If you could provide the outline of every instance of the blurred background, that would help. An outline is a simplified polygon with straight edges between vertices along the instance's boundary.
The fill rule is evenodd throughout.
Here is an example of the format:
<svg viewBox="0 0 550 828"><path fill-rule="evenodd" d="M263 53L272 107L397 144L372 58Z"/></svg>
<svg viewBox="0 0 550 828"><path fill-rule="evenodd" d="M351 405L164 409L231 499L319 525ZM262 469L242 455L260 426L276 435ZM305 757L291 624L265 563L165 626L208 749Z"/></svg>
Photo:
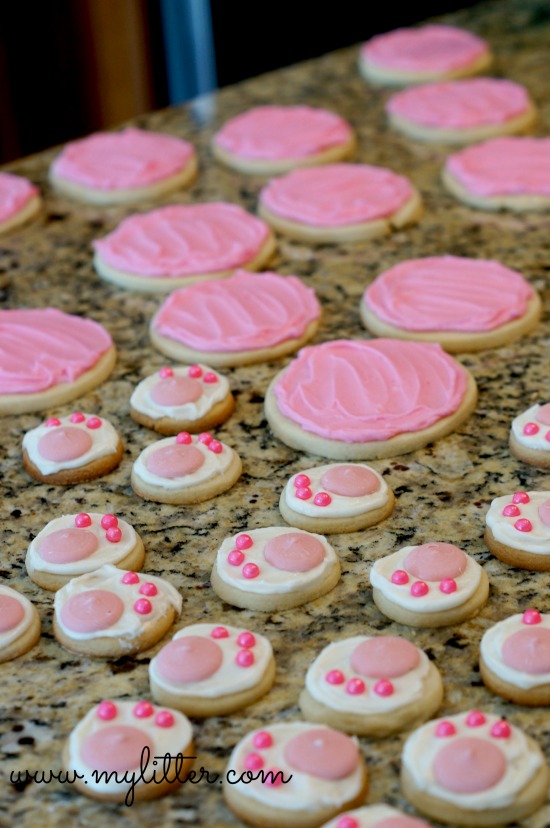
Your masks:
<svg viewBox="0 0 550 828"><path fill-rule="evenodd" d="M272 4L249 0L35 0L25 3L3 1L0 11L0 162L5 162L98 130L108 128L148 111L175 104L220 87L345 46L363 41L377 33L419 21L429 16L476 4L476 0L418 0L399 9L396 3L359 3L354 0L339 0L325 13L318 3L279 0Z"/></svg>

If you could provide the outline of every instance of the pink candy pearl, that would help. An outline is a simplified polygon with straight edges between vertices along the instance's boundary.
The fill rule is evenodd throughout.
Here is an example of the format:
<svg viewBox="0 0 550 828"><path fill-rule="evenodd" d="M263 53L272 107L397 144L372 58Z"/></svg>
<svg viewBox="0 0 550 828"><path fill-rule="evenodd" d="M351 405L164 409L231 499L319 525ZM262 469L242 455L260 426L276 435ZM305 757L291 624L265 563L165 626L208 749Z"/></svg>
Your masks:
<svg viewBox="0 0 550 828"><path fill-rule="evenodd" d="M202 444L208 445L213 439L212 435L209 433L205 432L200 434L198 438L199 442L204 443Z"/></svg>
<svg viewBox="0 0 550 828"><path fill-rule="evenodd" d="M528 436L536 435L540 430L537 424L533 422L530 422L525 425L523 429L523 433Z"/></svg>
<svg viewBox="0 0 550 828"><path fill-rule="evenodd" d="M435 735L440 738L450 737L456 734L456 728L454 724L449 721L446 720L439 722L436 728Z"/></svg>
<svg viewBox="0 0 550 828"><path fill-rule="evenodd" d="M196 364L189 367L188 372L189 377L194 378L199 378L201 377L203 373L202 368L198 365Z"/></svg>
<svg viewBox="0 0 550 828"><path fill-rule="evenodd" d="M545 440L550 442L550 431L547 431L545 435Z"/></svg>
<svg viewBox="0 0 550 828"><path fill-rule="evenodd" d="M509 738L511 735L511 728L509 724L504 720L498 720L491 728L490 733L493 737L498 738Z"/></svg>
<svg viewBox="0 0 550 828"><path fill-rule="evenodd" d="M227 559L229 564L233 566L240 566L243 562L245 557L243 553L236 549L229 552Z"/></svg>
<svg viewBox="0 0 550 828"><path fill-rule="evenodd" d="M240 634L237 639L237 643L240 647L247 648L252 648L255 646L256 642L255 636L249 631L245 631Z"/></svg>
<svg viewBox="0 0 550 828"><path fill-rule="evenodd" d="M257 577L260 573L259 567L255 564L250 562L244 565L242 571L243 576L248 579L252 579Z"/></svg>
<svg viewBox="0 0 550 828"><path fill-rule="evenodd" d="M276 768L270 768L266 773L270 772L274 775L266 778L264 784L270 787L277 787L283 784L282 779L281 771Z"/></svg>
<svg viewBox="0 0 550 828"><path fill-rule="evenodd" d="M335 828L360 828L360 824L355 818L346 815L340 818L337 823Z"/></svg>
<svg viewBox="0 0 550 828"><path fill-rule="evenodd" d="M192 443L192 438L190 433L186 432L181 432L176 435L176 443L181 445L182 444L188 444Z"/></svg>
<svg viewBox="0 0 550 828"><path fill-rule="evenodd" d="M116 705L112 702L108 701L104 701L99 704L97 711L97 715L100 719L105 720L111 720L115 718L117 714L117 709Z"/></svg>
<svg viewBox="0 0 550 828"><path fill-rule="evenodd" d="M76 528L83 528L88 527L92 524L92 520L90 516L86 513L81 513L76 515L74 521Z"/></svg>
<svg viewBox="0 0 550 828"><path fill-rule="evenodd" d="M523 614L522 618L522 622L527 625L532 625L541 623L542 619L541 615L539 611L535 609L527 609Z"/></svg>
<svg viewBox="0 0 550 828"><path fill-rule="evenodd" d="M208 384L213 384L218 382L218 378L216 374L212 372L208 372L204 374L203 381L204 382Z"/></svg>
<svg viewBox="0 0 550 828"><path fill-rule="evenodd" d="M85 419L85 415L81 412L76 411L72 414L69 419L71 423L80 423L84 421Z"/></svg>
<svg viewBox="0 0 550 828"><path fill-rule="evenodd" d="M513 494L512 501L514 504L520 503L529 503L530 501L529 495L525 491L520 491Z"/></svg>
<svg viewBox="0 0 550 828"><path fill-rule="evenodd" d="M425 582L421 581L416 581L411 585L410 592L413 597L422 597L426 595L429 591L429 587Z"/></svg>
<svg viewBox="0 0 550 828"><path fill-rule="evenodd" d="M314 496L314 504L321 507L325 507L329 505L332 501L331 497L328 493L324 492L320 492Z"/></svg>
<svg viewBox="0 0 550 828"><path fill-rule="evenodd" d="M222 453L223 449L223 446L221 442L212 439L207 445L208 445L208 449L212 452L218 454Z"/></svg>
<svg viewBox="0 0 550 828"><path fill-rule="evenodd" d="M502 512L503 516L510 517L516 517L520 515L520 510L518 506L514 504L510 504L505 506Z"/></svg>
<svg viewBox="0 0 550 828"><path fill-rule="evenodd" d="M146 598L141 598L136 601L133 606L135 612L139 614L146 615L151 613L153 609L151 602Z"/></svg>
<svg viewBox="0 0 550 828"><path fill-rule="evenodd" d="M211 637L215 639L221 639L229 637L229 633L227 629L222 626L216 626L211 632Z"/></svg>
<svg viewBox="0 0 550 828"><path fill-rule="evenodd" d="M249 753L244 760L244 766L246 770L253 771L261 769L265 764L264 760L262 756L256 753Z"/></svg>
<svg viewBox="0 0 550 828"><path fill-rule="evenodd" d="M253 745L258 749L267 749L273 745L273 737L266 731L260 731L254 735L253 740Z"/></svg>
<svg viewBox="0 0 550 828"><path fill-rule="evenodd" d="M101 526L103 529L107 529L118 526L118 521L117 517L113 514L105 514L101 520Z"/></svg>
<svg viewBox="0 0 550 828"><path fill-rule="evenodd" d="M396 570L391 577L391 582L396 585L406 585L409 581L409 577L407 573L403 570Z"/></svg>
<svg viewBox="0 0 550 828"><path fill-rule="evenodd" d="M457 585L455 580L451 578L446 578L441 581L439 587L441 592L445 594L451 594L457 590Z"/></svg>
<svg viewBox="0 0 550 828"><path fill-rule="evenodd" d="M45 421L44 425L48 427L60 426L61 422L58 418L52 417Z"/></svg>
<svg viewBox="0 0 550 828"><path fill-rule="evenodd" d="M122 583L131 585L139 582L140 580L139 576L134 572L126 572L121 579Z"/></svg>
<svg viewBox="0 0 550 828"><path fill-rule="evenodd" d="M514 524L515 529L521 532L531 532L533 527L531 523L528 519L522 518L517 520Z"/></svg>
<svg viewBox="0 0 550 828"><path fill-rule="evenodd" d="M299 499L303 500L307 500L312 497L312 492L310 488L306 487L300 487L295 490L295 496Z"/></svg>
<svg viewBox="0 0 550 828"><path fill-rule="evenodd" d="M298 474L294 480L294 486L297 488L302 488L309 487L311 482L310 478L304 474Z"/></svg>
<svg viewBox="0 0 550 828"><path fill-rule="evenodd" d="M345 681L345 677L341 671L335 669L330 671L326 674L325 679L329 684L333 685L337 685L341 684Z"/></svg>
<svg viewBox="0 0 550 828"><path fill-rule="evenodd" d="M109 542L114 543L118 543L122 538L122 532L120 528L116 526L113 526L106 530L106 538Z"/></svg>
<svg viewBox="0 0 550 828"><path fill-rule="evenodd" d="M365 683L361 679L357 678L353 678L348 681L346 688L346 692L351 695L359 695L365 692Z"/></svg>
<svg viewBox="0 0 550 828"><path fill-rule="evenodd" d="M394 692L394 688L393 684L389 680L381 679L374 686L374 692L378 695L384 697L391 696Z"/></svg>
<svg viewBox="0 0 550 828"><path fill-rule="evenodd" d="M173 370L169 367L166 366L161 368L159 372L159 376L163 379L165 379L170 378L174 376L174 374Z"/></svg>
<svg viewBox="0 0 550 828"><path fill-rule="evenodd" d="M156 585L150 582L145 582L147 583L142 584L139 590L139 593L150 597L157 595L158 591Z"/></svg>
<svg viewBox="0 0 550 828"><path fill-rule="evenodd" d="M475 710L470 712L466 718L466 725L469 727L477 727L481 726L486 723L486 717L481 711Z"/></svg>
<svg viewBox="0 0 550 828"><path fill-rule="evenodd" d="M138 718L148 718L153 714L154 710L152 704L146 701L139 701L133 709L133 715Z"/></svg>
<svg viewBox="0 0 550 828"><path fill-rule="evenodd" d="M98 429L102 426L102 422L100 418L96 417L91 417L87 420L86 425L88 429L94 430Z"/></svg>
<svg viewBox="0 0 550 828"><path fill-rule="evenodd" d="M242 667L249 667L253 665L255 660L254 655L251 650L247 649L241 649L237 654L235 660L238 665Z"/></svg>
<svg viewBox="0 0 550 828"><path fill-rule="evenodd" d="M175 721L173 714L169 711L163 710L156 715L155 720L155 724L160 727L165 728L171 727L174 725Z"/></svg>
<svg viewBox="0 0 550 828"><path fill-rule="evenodd" d="M239 534L235 540L235 545L239 550L246 549L250 548L253 544L252 538L246 534Z"/></svg>

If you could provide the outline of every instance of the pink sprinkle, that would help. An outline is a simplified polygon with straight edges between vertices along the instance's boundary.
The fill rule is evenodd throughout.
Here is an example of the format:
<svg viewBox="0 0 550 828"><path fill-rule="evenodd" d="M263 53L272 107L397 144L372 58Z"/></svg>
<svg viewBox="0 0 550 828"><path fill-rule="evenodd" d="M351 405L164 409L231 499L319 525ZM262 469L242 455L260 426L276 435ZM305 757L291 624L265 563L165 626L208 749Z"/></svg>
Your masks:
<svg viewBox="0 0 550 828"><path fill-rule="evenodd" d="M211 632L211 637L215 639L221 639L229 637L229 633L227 629L222 626L216 626Z"/></svg>
<svg viewBox="0 0 550 828"><path fill-rule="evenodd" d="M106 539L111 543L118 543L122 538L122 532L120 528L116 526L112 526L107 530L106 535Z"/></svg>
<svg viewBox="0 0 550 828"><path fill-rule="evenodd" d="M245 557L243 553L236 549L229 552L227 559L229 564L233 566L240 566L243 562Z"/></svg>
<svg viewBox="0 0 550 828"><path fill-rule="evenodd" d="M155 584L150 582L146 582L140 586L139 593L147 596L152 597L158 594L158 590Z"/></svg>
<svg viewBox="0 0 550 828"><path fill-rule="evenodd" d="M204 432L199 435L198 440L200 442L206 445L208 445L213 439L212 435L210 433Z"/></svg>
<svg viewBox="0 0 550 828"><path fill-rule="evenodd" d="M151 602L146 598L141 598L135 602L133 607L135 612L139 614L146 615L151 613L153 609Z"/></svg>
<svg viewBox="0 0 550 828"><path fill-rule="evenodd" d="M345 681L345 677L341 671L335 669L328 672L325 677L326 682L332 685L337 685L341 684Z"/></svg>
<svg viewBox="0 0 550 828"><path fill-rule="evenodd" d="M199 378L202 376L203 372L202 368L197 364L196 364L189 367L188 372L189 377L194 378Z"/></svg>
<svg viewBox="0 0 550 828"><path fill-rule="evenodd" d="M450 594L454 593L457 589L457 585L455 580L451 578L445 578L440 583L440 591L446 594Z"/></svg>
<svg viewBox="0 0 550 828"><path fill-rule="evenodd" d="M545 435L545 440L550 442L550 431L547 431Z"/></svg>
<svg viewBox="0 0 550 828"><path fill-rule="evenodd" d="M466 718L466 725L469 727L477 727L481 726L486 723L486 718L484 714L478 710L474 710L469 713Z"/></svg>
<svg viewBox="0 0 550 828"><path fill-rule="evenodd" d="M102 422L100 418L96 417L91 417L87 420L86 424L87 428L94 430L98 429L102 426Z"/></svg>
<svg viewBox="0 0 550 828"><path fill-rule="evenodd" d="M307 475L303 474L298 474L294 479L294 486L297 488L302 488L309 487L311 483L310 479Z"/></svg>
<svg viewBox="0 0 550 828"><path fill-rule="evenodd" d="M528 609L523 613L522 620L523 624L532 625L541 623L542 619L541 615L539 611L535 609Z"/></svg>
<svg viewBox="0 0 550 828"><path fill-rule="evenodd" d="M192 443L192 438L190 433L186 432L181 432L176 435L176 443L179 444L188 444Z"/></svg>
<svg viewBox="0 0 550 828"><path fill-rule="evenodd" d="M498 738L503 738L508 739L511 735L511 728L507 721L503 720L498 720L491 728L490 733L493 737Z"/></svg>
<svg viewBox="0 0 550 828"><path fill-rule="evenodd" d="M249 631L245 631L240 634L237 639L237 643L240 647L247 648L252 648L255 646L256 642L255 636Z"/></svg>
<svg viewBox="0 0 550 828"><path fill-rule="evenodd" d="M164 728L168 728L173 726L175 722L174 716L169 710L163 710L159 711L155 718L155 724L160 727Z"/></svg>
<svg viewBox="0 0 550 828"><path fill-rule="evenodd" d="M102 701L99 705L97 709L97 715L100 719L105 720L111 720L115 718L117 714L117 709L116 705L112 702L108 701Z"/></svg>
<svg viewBox="0 0 550 828"><path fill-rule="evenodd" d="M295 490L295 496L302 500L307 500L312 497L312 492L310 488L306 487L300 487Z"/></svg>
<svg viewBox="0 0 550 828"><path fill-rule="evenodd" d="M409 581L409 577L407 573L403 570L396 570L391 577L391 583L398 585L406 585Z"/></svg>
<svg viewBox="0 0 550 828"><path fill-rule="evenodd" d="M533 422L530 422L525 425L523 429L523 433L527 436L532 436L537 434L540 430L537 424Z"/></svg>
<svg viewBox="0 0 550 828"><path fill-rule="evenodd" d="M389 680L381 679L374 686L374 692L378 695L384 697L391 696L394 692L394 688L393 684Z"/></svg>
<svg viewBox="0 0 550 828"><path fill-rule="evenodd" d="M525 491L520 491L513 494L512 501L514 504L520 503L529 503L530 501L529 495Z"/></svg>
<svg viewBox="0 0 550 828"><path fill-rule="evenodd" d="M269 732L265 731L260 731L254 735L253 740L253 744L255 748L262 749L267 749L273 745L273 738Z"/></svg>
<svg viewBox="0 0 550 828"><path fill-rule="evenodd" d="M48 427L61 426L61 421L57 418L54 417L47 419L44 424L44 425Z"/></svg>
<svg viewBox="0 0 550 828"><path fill-rule="evenodd" d="M503 516L510 517L516 517L521 514L520 510L518 506L514 504L510 504L505 506L502 512Z"/></svg>
<svg viewBox="0 0 550 828"><path fill-rule="evenodd" d="M346 692L351 695L359 695L364 693L366 688L364 683L361 679L357 678L351 678L347 683L346 688Z"/></svg>
<svg viewBox="0 0 550 828"><path fill-rule="evenodd" d="M222 453L223 449L223 444L220 442L216 440L212 439L207 445L209 450L214 453L218 454Z"/></svg>
<svg viewBox="0 0 550 828"><path fill-rule="evenodd" d="M206 372L208 373L205 373L203 378L203 382L209 384L214 384L218 382L218 377L215 373L211 372Z"/></svg>
<svg viewBox="0 0 550 828"><path fill-rule="evenodd" d="M71 423L80 423L84 421L85 419L85 415L81 412L76 411L72 414L69 419Z"/></svg>
<svg viewBox="0 0 550 828"><path fill-rule="evenodd" d="M244 760L244 765L245 769L252 771L258 770L262 768L265 763L263 758L261 755L252 752L247 755Z"/></svg>
<svg viewBox="0 0 550 828"><path fill-rule="evenodd" d="M238 534L235 540L235 544L237 549L241 550L250 548L253 544L252 538L246 534Z"/></svg>
<svg viewBox="0 0 550 828"><path fill-rule="evenodd" d="M337 823L335 828L360 828L360 824L355 818L346 815L340 818Z"/></svg>
<svg viewBox="0 0 550 828"><path fill-rule="evenodd" d="M125 573L121 580L125 584L130 584L130 585L134 584L139 583L140 579L137 573L130 571Z"/></svg>
<svg viewBox="0 0 550 828"><path fill-rule="evenodd" d="M152 704L146 701L139 701L133 709L133 715L138 718L146 718L150 717L154 713L154 709Z"/></svg>
<svg viewBox="0 0 550 828"><path fill-rule="evenodd" d="M328 493L324 492L320 492L315 495L314 500L314 504L320 507L324 507L328 506L332 502L332 498Z"/></svg>
<svg viewBox="0 0 550 828"><path fill-rule="evenodd" d="M429 587L425 582L421 581L416 581L411 585L410 592L413 597L422 597L426 595L429 591Z"/></svg>
<svg viewBox="0 0 550 828"><path fill-rule="evenodd" d="M260 571L259 567L255 564L250 562L244 565L242 571L243 576L247 579L252 579L258 577Z"/></svg>
<svg viewBox="0 0 550 828"><path fill-rule="evenodd" d="M440 738L450 737L456 734L456 729L455 725L451 722L447 720L442 720L444 721L439 722L436 728L435 735Z"/></svg>
<svg viewBox="0 0 550 828"><path fill-rule="evenodd" d="M514 524L514 528L521 532L531 532L533 528L531 522L527 519L518 519Z"/></svg>
<svg viewBox="0 0 550 828"><path fill-rule="evenodd" d="M240 666L246 668L252 666L254 663L255 659L254 655L252 651L248 649L242 649L236 654L235 662Z"/></svg>
<svg viewBox="0 0 550 828"><path fill-rule="evenodd" d="M174 376L174 374L173 370L169 367L166 366L161 368L159 372L159 376L163 379L165 379L170 378Z"/></svg>
<svg viewBox="0 0 550 828"><path fill-rule="evenodd" d="M270 768L266 773L272 774L272 776L268 776L265 780L264 784L270 787L277 787L283 784L282 779L283 774L279 769L275 768Z"/></svg>
<svg viewBox="0 0 550 828"><path fill-rule="evenodd" d="M92 524L92 520L89 514L85 513L81 513L76 515L74 521L76 528L83 528L88 527Z"/></svg>

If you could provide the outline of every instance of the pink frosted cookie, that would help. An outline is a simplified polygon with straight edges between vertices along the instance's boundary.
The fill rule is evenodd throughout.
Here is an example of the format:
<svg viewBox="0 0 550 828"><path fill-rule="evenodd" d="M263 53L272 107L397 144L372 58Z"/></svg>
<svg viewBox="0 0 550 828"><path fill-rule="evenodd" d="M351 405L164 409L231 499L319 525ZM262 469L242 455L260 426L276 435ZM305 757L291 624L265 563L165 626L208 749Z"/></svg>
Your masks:
<svg viewBox="0 0 550 828"><path fill-rule="evenodd" d="M425 724L408 737L403 748L401 780L404 794L418 810L437 821L457 826L495 826L520 821L538 809L546 799L550 776L545 759L538 745L520 729L494 715L474 710Z"/></svg>
<svg viewBox="0 0 550 828"><path fill-rule="evenodd" d="M432 716L440 707L443 697L443 684L438 670L421 650L405 639L392 636L366 636L362 635L337 641L327 646L317 657L308 669L304 688L300 697L300 706L305 719L326 724L355 735L385 737L416 726Z"/></svg>
<svg viewBox="0 0 550 828"><path fill-rule="evenodd" d="M454 153L447 158L442 174L443 183L453 195L471 206L490 210L509 209L519 211L535 210L540 211L550 209L550 138L504 137L485 141Z"/></svg>
<svg viewBox="0 0 550 828"><path fill-rule="evenodd" d="M355 138L351 126L340 116L327 110L305 106L283 106L267 105L254 108L232 118L215 134L212 143L214 157L240 172L263 174L278 174L294 168L335 162L349 157L355 149Z"/></svg>
<svg viewBox="0 0 550 828"><path fill-rule="evenodd" d="M360 52L359 67L362 74L367 80L377 84L404 85L464 77L481 73L492 63L492 56L488 45L484 40L468 31L443 24L430 24L415 28L402 28L375 36L363 45Z"/></svg>
<svg viewBox="0 0 550 828"><path fill-rule="evenodd" d="M286 522L293 526L310 531L319 531L325 534L355 531L379 523L392 513L395 502L394 494L381 475L372 468L364 464L329 464L308 469L292 476L281 493L279 509Z"/></svg>
<svg viewBox="0 0 550 828"><path fill-rule="evenodd" d="M429 828L428 822L408 815L392 807L382 804L378 804L360 808L344 813L324 824L321 828Z"/></svg>
<svg viewBox="0 0 550 828"><path fill-rule="evenodd" d="M538 468L545 469L550 469L550 403L536 403L520 414L513 420L510 433L509 444L511 453L523 461Z"/></svg>
<svg viewBox="0 0 550 828"><path fill-rule="evenodd" d="M27 598L8 586L0 585L0 663L14 659L27 652L39 641L41 633L41 623L37 610Z"/></svg>
<svg viewBox="0 0 550 828"><path fill-rule="evenodd" d="M5 172L0 172L0 234L8 232L33 218L40 211L41 203L39 189L24 177Z"/></svg>
<svg viewBox="0 0 550 828"><path fill-rule="evenodd" d="M197 171L197 161L194 147L188 142L176 137L130 127L118 132L95 133L85 138L67 144L50 168L50 183L62 194L83 202L102 205L125 204L161 196L188 185L195 178Z"/></svg>
<svg viewBox="0 0 550 828"><path fill-rule="evenodd" d="M336 730L302 722L273 724L268 730L252 732L238 743L231 754L226 772L235 783L222 786L226 802L234 813L248 824L265 828L316 828L342 811L359 805L365 800L368 786L367 772L356 741Z"/></svg>
<svg viewBox="0 0 550 828"><path fill-rule="evenodd" d="M299 241L316 242L353 242L373 238L418 221L422 211L421 198L409 179L385 168L362 164L331 164L326 166L295 170L281 177L273 179L260 191L258 212L273 228Z"/></svg>
<svg viewBox="0 0 550 828"><path fill-rule="evenodd" d="M58 641L70 650L92 656L115 658L140 652L149 648L162 638L181 612L183 598L170 583L158 577L129 571L125 572L112 565L105 564L92 572L73 579L55 593L54 610L54 634Z"/></svg>
<svg viewBox="0 0 550 828"><path fill-rule="evenodd" d="M25 562L27 571L32 580L45 589L56 590L62 587L72 578L92 572L105 564L110 564L124 570L141 570L144 559L143 542L131 525L115 515L91 512L63 516L50 521L31 542L28 548Z"/></svg>
<svg viewBox="0 0 550 828"><path fill-rule="evenodd" d="M395 93L386 104L386 110L391 126L408 136L425 141L465 144L502 135L518 134L530 130L537 117L536 110L525 87L506 79L486 78L470 78L468 79L428 84L411 88Z"/></svg>
<svg viewBox="0 0 550 828"><path fill-rule="evenodd" d="M173 435L182 431L199 432L211 429L225 422L233 411L235 403L226 378L205 364L195 364L190 366L172 367L164 367L140 382L133 392L130 402L130 414L135 421L162 434Z"/></svg>
<svg viewBox="0 0 550 828"><path fill-rule="evenodd" d="M501 560L511 566L539 571L550 571L550 491L518 491L511 495L507 495L493 499L486 517L485 542L492 553Z"/></svg>
<svg viewBox="0 0 550 828"><path fill-rule="evenodd" d="M288 609L304 604L328 593L337 583L340 577L340 564L334 550L322 536L304 531L278 527L249 530L224 540L218 551L211 577L211 585L220 598L235 606L267 612Z"/></svg>
<svg viewBox="0 0 550 828"><path fill-rule="evenodd" d="M477 398L476 384L469 372L434 343L412 342L406 343L392 339L368 340L337 340L302 349L295 360L275 377L268 389L265 401L265 412L273 433L290 447L338 460L361 460L394 456L415 450L456 429L474 410Z"/></svg>
<svg viewBox="0 0 550 828"><path fill-rule="evenodd" d="M192 727L186 716L177 711L156 707L148 701L118 699L113 702L105 700L90 710L71 732L63 748L63 766L71 778L77 774L74 785L80 793L100 801L120 802L130 806L136 801L154 799L171 792L186 780L194 758L194 751ZM165 764L163 760L168 754L171 758Z"/></svg>
<svg viewBox="0 0 550 828"><path fill-rule="evenodd" d="M275 663L270 642L262 635L228 625L221 626L210 623L200 623L180 629L171 641L163 647L151 662L149 668L151 691L153 698L161 704L167 704L191 716L200 717L227 715L246 706L259 699L269 691L275 679Z"/></svg>
<svg viewBox="0 0 550 828"><path fill-rule="evenodd" d="M94 242L94 266L101 277L121 287L151 292L167 292L184 285L203 280L225 278L239 268L254 271L261 269L271 257L275 248L274 238L267 224L235 204L220 202L198 204L165 206L144 214L136 214L124 219L116 229L105 237Z"/></svg>
<svg viewBox="0 0 550 828"><path fill-rule="evenodd" d="M78 411L61 418L50 417L41 425L25 434L23 440L23 465L30 475L40 482L62 485L73 485L103 476L118 466L123 456L123 446L119 434L106 419Z"/></svg>
<svg viewBox="0 0 550 828"><path fill-rule="evenodd" d="M473 351L496 347L512 342L534 328L540 319L541 309L540 298L522 275L496 261L449 256L439 256L404 261L383 272L367 288L362 298L360 310L362 322L368 330L376 335L426 341L437 341L449 352Z"/></svg>
<svg viewBox="0 0 550 828"><path fill-rule="evenodd" d="M134 463L131 478L131 484L136 494L147 500L178 505L202 502L226 491L234 485L240 476L242 469L241 461L237 453L227 445L215 439L207 432L192 436L189 432L180 432L176 436L160 440L144 449Z"/></svg>
<svg viewBox="0 0 550 828"><path fill-rule="evenodd" d="M296 350L316 334L321 314L321 309L314 291L294 276L284 276L271 272L254 275L240 270L222 282L204 282L176 291L166 298L151 323L150 334L153 345L166 355L188 362L203 361L219 367L247 364L279 358Z"/></svg>
<svg viewBox="0 0 550 828"><path fill-rule="evenodd" d="M374 601L380 611L390 618L403 624L419 627L438 627L458 623L477 614L488 600L489 582L485 571L475 560L453 544L441 542L432 542L416 546L409 546L377 560L371 568L370 577Z"/></svg>
<svg viewBox="0 0 550 828"><path fill-rule="evenodd" d="M91 320L67 314L53 308L0 310L0 414L17 414L43 410L76 399L102 383L110 374L115 364L116 352L111 337L101 325Z"/></svg>

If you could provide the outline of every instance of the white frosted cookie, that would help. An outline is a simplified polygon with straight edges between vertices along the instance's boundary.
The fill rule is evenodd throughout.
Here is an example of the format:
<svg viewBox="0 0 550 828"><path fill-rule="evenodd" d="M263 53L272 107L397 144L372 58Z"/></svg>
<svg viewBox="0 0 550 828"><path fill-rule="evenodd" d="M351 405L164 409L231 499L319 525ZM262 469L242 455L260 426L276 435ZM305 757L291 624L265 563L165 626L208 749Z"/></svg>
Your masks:
<svg viewBox="0 0 550 828"><path fill-rule="evenodd" d="M32 580L45 589L58 590L72 578L92 572L105 564L109 564L124 570L141 570L144 559L144 549L142 540L130 524L112 514L91 512L64 516L51 520L31 542L28 548L25 562L27 571Z"/></svg>
<svg viewBox="0 0 550 828"><path fill-rule="evenodd" d="M151 692L157 702L168 705L196 717L226 715L242 708L266 694L273 684L275 676L275 663L270 642L262 635L228 625L215 625L211 623L200 623L180 629L171 641L163 647L151 662L149 668Z"/></svg>
<svg viewBox="0 0 550 828"><path fill-rule="evenodd" d="M545 469L550 469L550 403L537 403L533 405L516 417L512 422L509 443L510 450L517 458L538 468Z"/></svg>
<svg viewBox="0 0 550 828"><path fill-rule="evenodd" d="M550 491L528 492L519 491L511 495L507 495L493 499L486 516L485 542L492 553L501 560L511 566L542 571L550 571Z"/></svg>
<svg viewBox="0 0 550 828"><path fill-rule="evenodd" d="M455 545L441 542L433 542L415 546L409 546L377 560L371 568L370 579L375 604L386 616L406 625L422 627L438 627L457 623L475 615L488 600L489 584L487 575L479 564Z"/></svg>
<svg viewBox="0 0 550 828"><path fill-rule="evenodd" d="M219 597L235 606L262 611L283 610L302 605L329 592L337 583L340 577L340 563L333 549L322 536L303 531L280 527L269 527L240 533L224 540L218 551L211 577L212 587Z"/></svg>
<svg viewBox="0 0 550 828"><path fill-rule="evenodd" d="M305 688L300 695L300 706L305 719L312 721L321 722L355 735L384 737L415 726L429 718L439 709L443 698L443 686L439 672L422 650L402 637L382 636L357 636L332 643L320 653L309 668L306 677Z"/></svg>
<svg viewBox="0 0 550 828"><path fill-rule="evenodd" d="M226 772L237 782L223 785L224 796L231 810L248 824L263 828L315 828L343 810L355 807L363 802L367 792L367 772L356 740L330 728L301 722L273 724L268 730L252 732L238 743L231 754Z"/></svg>
<svg viewBox="0 0 550 828"><path fill-rule="evenodd" d="M324 824L321 828L429 828L428 823L421 819L406 814L392 807L382 804L378 804L360 808L344 813Z"/></svg>
<svg viewBox="0 0 550 828"><path fill-rule="evenodd" d="M0 663L16 658L30 650L40 639L41 631L41 623L37 610L27 598L8 586L0 585Z"/></svg>
<svg viewBox="0 0 550 828"><path fill-rule="evenodd" d="M139 383L132 394L130 401L130 414L135 421L162 434L174 435L182 431L199 432L211 429L223 423L232 413L235 403L226 378L205 364L196 364L191 366L171 367L165 366Z"/></svg>
<svg viewBox="0 0 550 828"><path fill-rule="evenodd" d="M145 650L161 639L181 612L182 598L176 589L164 579L147 574L123 571L113 566L106 564L95 571L71 580L56 593L54 604L54 633L59 642L72 651L100 657L115 657L132 654Z"/></svg>
<svg viewBox="0 0 550 828"><path fill-rule="evenodd" d="M84 716L69 735L63 750L63 765L66 771L78 773L74 785L80 793L98 800L123 803L129 806L135 801L157 798L171 792L186 780L194 758L192 723L179 711L159 708L147 701L118 699L114 701L102 701ZM168 755L172 758L165 765L162 759Z"/></svg>
<svg viewBox="0 0 550 828"><path fill-rule="evenodd" d="M23 440L23 464L30 475L41 482L63 485L73 485L100 477L117 467L122 459L123 449L121 438L110 422L103 418L77 411L62 418L52 417L36 428L25 433Z"/></svg>
<svg viewBox="0 0 550 828"><path fill-rule="evenodd" d="M226 444L215 439L208 432L193 436L187 432L181 432L175 436L160 440L144 449L134 463L131 478L131 484L136 494L147 500L177 505L201 502L210 499L232 487L240 476L242 469L241 461L237 453Z"/></svg>
<svg viewBox="0 0 550 828"><path fill-rule="evenodd" d="M403 749L401 778L403 791L408 800L419 810L437 821L456 826L495 826L519 821L536 811L546 799L550 774L544 757L538 745L521 730L495 715L474 710L469 712L429 722L408 736Z"/></svg>
<svg viewBox="0 0 550 828"><path fill-rule="evenodd" d="M24 177L5 172L0 172L0 234L7 233L34 218L41 208L41 201L39 189Z"/></svg>
<svg viewBox="0 0 550 828"><path fill-rule="evenodd" d="M342 464L334 463L308 469L292 476L287 483L280 496L279 508L283 517L290 525L310 531L318 531L324 534L355 531L379 523L392 513L395 501L393 492L379 473L366 464Z"/></svg>

